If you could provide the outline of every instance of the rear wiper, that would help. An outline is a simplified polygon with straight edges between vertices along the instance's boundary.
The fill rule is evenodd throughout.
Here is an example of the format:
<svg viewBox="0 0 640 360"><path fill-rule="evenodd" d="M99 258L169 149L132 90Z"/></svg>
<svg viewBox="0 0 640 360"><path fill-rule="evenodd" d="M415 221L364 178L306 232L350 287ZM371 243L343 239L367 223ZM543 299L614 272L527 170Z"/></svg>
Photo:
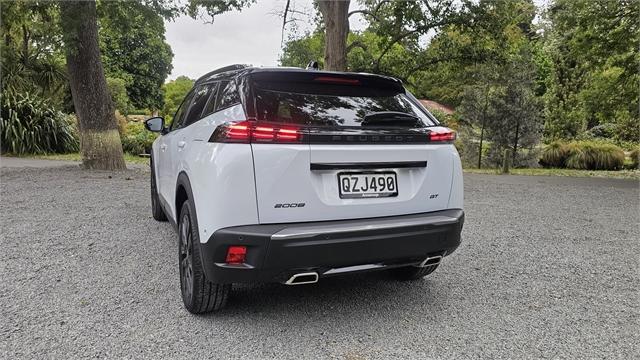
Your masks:
<svg viewBox="0 0 640 360"><path fill-rule="evenodd" d="M415 127L419 125L419 119L417 116L410 114L401 112L389 111L383 111L379 112L375 112L365 115L363 120L360 126L381 126L400 127Z"/></svg>

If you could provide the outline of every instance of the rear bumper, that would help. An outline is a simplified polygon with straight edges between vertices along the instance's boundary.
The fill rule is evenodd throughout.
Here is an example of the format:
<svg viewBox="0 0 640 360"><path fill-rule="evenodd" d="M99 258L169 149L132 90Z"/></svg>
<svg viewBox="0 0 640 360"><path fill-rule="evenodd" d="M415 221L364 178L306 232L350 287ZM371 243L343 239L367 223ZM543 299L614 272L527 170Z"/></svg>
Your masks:
<svg viewBox="0 0 640 360"><path fill-rule="evenodd" d="M379 269L418 264L428 257L435 255L448 255L457 249L461 240L460 235L464 220L464 213L460 208L427 213L364 219L318 222L239 226L220 229L213 234L206 243L201 244L202 261L207 279L217 283L278 282L284 282L295 273L314 271L321 277L349 272ZM224 264L227 248L232 245L243 245L247 247L246 263L241 265Z"/></svg>

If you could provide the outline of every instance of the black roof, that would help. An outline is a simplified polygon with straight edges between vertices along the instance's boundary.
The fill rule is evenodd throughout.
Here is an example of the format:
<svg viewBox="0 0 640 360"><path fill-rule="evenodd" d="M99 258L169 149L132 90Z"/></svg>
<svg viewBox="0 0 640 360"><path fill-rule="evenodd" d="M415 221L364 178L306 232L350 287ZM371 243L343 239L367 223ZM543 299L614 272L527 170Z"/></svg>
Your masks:
<svg viewBox="0 0 640 360"><path fill-rule="evenodd" d="M394 83L395 86L402 86L402 82L395 78L381 75L365 73L343 72L315 70L310 70L294 67L255 67L248 65L238 64L234 64L217 69L202 76L196 80L194 86L205 82L217 80L231 79L240 75L258 73L279 73L295 75L296 73L301 74L311 74L323 76L355 77Z"/></svg>

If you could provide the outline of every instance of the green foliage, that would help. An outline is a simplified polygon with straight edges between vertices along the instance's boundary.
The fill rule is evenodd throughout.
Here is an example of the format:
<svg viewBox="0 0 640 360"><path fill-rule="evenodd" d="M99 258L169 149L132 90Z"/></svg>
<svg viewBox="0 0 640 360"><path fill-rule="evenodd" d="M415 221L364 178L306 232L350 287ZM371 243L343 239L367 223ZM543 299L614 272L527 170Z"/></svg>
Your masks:
<svg viewBox="0 0 640 360"><path fill-rule="evenodd" d="M165 30L163 18L151 8L142 3L135 1L100 1L98 5L99 23L101 27L99 34L99 38L103 64L107 78L116 78L123 82L126 89L126 95L132 106L140 108L160 109L163 105L162 85L172 69L171 63L173 56L170 46L165 42ZM128 108L116 108L127 114ZM114 101L118 107L118 102Z"/></svg>
<svg viewBox="0 0 640 360"><path fill-rule="evenodd" d="M123 150L128 153L133 155L137 155L150 152L149 151L153 142L158 135L149 131L144 128L144 124L140 122L129 122L126 126L122 139Z"/></svg>
<svg viewBox="0 0 640 360"><path fill-rule="evenodd" d="M640 169L640 147L637 147L630 152L631 165L632 169Z"/></svg>
<svg viewBox="0 0 640 360"><path fill-rule="evenodd" d="M320 68L324 68L324 59L323 55L324 49L324 32L317 31L312 34L306 36L299 39L292 39L284 44L283 50L279 60L281 66L298 67L304 68L310 61L314 60L318 61ZM349 58L347 63L350 63Z"/></svg>
<svg viewBox="0 0 640 360"><path fill-rule="evenodd" d="M117 110L125 114L125 115L129 113L131 106L128 96L127 97L126 82L122 79L117 78L113 78L107 77L107 85L114 105Z"/></svg>
<svg viewBox="0 0 640 360"><path fill-rule="evenodd" d="M195 81L185 76L181 76L167 83L162 87L165 94L165 103L161 113L168 121L170 121L188 92L193 86L194 82Z"/></svg>
<svg viewBox="0 0 640 360"><path fill-rule="evenodd" d="M540 160L540 164L546 167L565 168L587 170L619 170L623 168L625 157L624 151L616 145L601 142L587 141L565 143L557 141L547 146L544 150Z"/></svg>
<svg viewBox="0 0 640 360"><path fill-rule="evenodd" d="M0 11L2 18L0 29L0 36L2 40L0 44L0 59L2 78L2 92L16 93L21 92L46 98L53 106L59 106L63 104L65 94L68 90L64 57L61 47L61 38L59 34L57 9L47 2L19 1L1 1L0 6Z"/></svg>
<svg viewBox="0 0 640 360"><path fill-rule="evenodd" d="M640 2L633 0L607 1L577 0L555 0L550 7L545 24L545 51L552 64L547 83L548 90L545 95L546 136L552 139L564 138L569 139L579 138L586 131L600 125L611 124L615 129L613 137L620 141L638 141L640 133L640 115L638 111L637 85L640 81L640 74L637 70L640 62L640 54L637 49L640 38Z"/></svg>
<svg viewBox="0 0 640 360"><path fill-rule="evenodd" d="M2 99L0 126L0 139L2 151L18 154L64 153L78 151L79 146L78 139L74 124L71 118L56 110L44 100L28 93L22 93L12 94L4 91Z"/></svg>

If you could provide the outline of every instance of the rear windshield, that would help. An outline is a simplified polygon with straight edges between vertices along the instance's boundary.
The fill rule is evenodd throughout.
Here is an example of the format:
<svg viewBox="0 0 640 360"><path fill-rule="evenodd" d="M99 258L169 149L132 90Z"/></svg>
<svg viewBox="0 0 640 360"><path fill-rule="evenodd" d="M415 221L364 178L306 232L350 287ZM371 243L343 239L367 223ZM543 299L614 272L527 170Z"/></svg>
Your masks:
<svg viewBox="0 0 640 360"><path fill-rule="evenodd" d="M378 112L400 112L416 116L419 120L414 127L436 126L435 121L422 109L411 101L405 93L394 93L367 94L360 96L357 92L346 95L343 92L335 95L329 94L323 90L321 94L288 92L261 88L257 88L255 92L257 119L266 121L290 123L323 127L361 127L366 115ZM399 123L399 127L406 126Z"/></svg>

